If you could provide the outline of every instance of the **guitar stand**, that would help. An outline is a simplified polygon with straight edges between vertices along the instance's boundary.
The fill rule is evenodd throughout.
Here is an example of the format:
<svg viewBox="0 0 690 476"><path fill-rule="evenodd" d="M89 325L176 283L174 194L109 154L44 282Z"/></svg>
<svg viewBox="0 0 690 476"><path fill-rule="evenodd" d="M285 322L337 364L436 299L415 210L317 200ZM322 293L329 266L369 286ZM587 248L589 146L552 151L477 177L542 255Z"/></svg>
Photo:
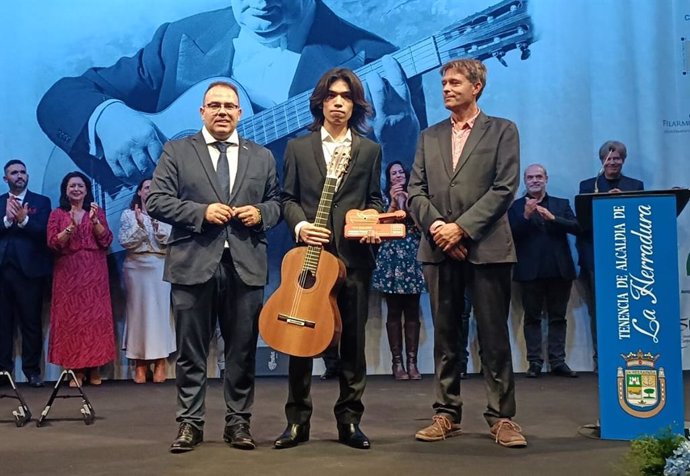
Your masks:
<svg viewBox="0 0 690 476"><path fill-rule="evenodd" d="M47 417L55 398L81 398L82 402L81 413L85 424L88 425L92 424L95 420L95 412L88 398L82 389L82 385L72 370L63 370L57 381L46 405L36 423L36 427L41 427ZM74 394L66 395L58 395L60 388L63 383L69 384L70 380L76 383L76 388L80 394L76 395Z"/></svg>
<svg viewBox="0 0 690 476"><path fill-rule="evenodd" d="M16 386L9 372L5 371L0 371L0 379L6 377L13 389L14 395L8 394L0 394L0 399L5 398L10 398L18 400L20 404L17 409L12 411L16 426L21 427L31 420L32 415L26 402Z"/></svg>

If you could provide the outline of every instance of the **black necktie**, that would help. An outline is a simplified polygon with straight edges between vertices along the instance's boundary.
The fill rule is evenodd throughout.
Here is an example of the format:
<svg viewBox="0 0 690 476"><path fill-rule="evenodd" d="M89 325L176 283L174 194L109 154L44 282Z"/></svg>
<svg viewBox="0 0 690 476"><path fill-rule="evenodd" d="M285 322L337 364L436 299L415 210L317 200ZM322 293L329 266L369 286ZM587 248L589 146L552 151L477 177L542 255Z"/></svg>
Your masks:
<svg viewBox="0 0 690 476"><path fill-rule="evenodd" d="M223 202L227 204L230 199L230 176L228 160L226 152L230 144L226 142L216 142L214 145L220 152L216 170L221 189Z"/></svg>

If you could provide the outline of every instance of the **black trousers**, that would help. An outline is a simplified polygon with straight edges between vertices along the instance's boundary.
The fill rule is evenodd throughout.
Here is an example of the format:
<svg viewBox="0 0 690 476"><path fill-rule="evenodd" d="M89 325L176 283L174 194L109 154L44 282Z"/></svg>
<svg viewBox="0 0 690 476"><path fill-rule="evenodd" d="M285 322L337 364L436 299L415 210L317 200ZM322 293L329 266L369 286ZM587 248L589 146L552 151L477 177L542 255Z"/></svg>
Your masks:
<svg viewBox="0 0 690 476"><path fill-rule="evenodd" d="M433 406L436 413L444 413L457 423L461 421L462 415L461 382L458 367L463 350L460 345L461 321L458 317L465 307L465 287L471 288L479 343L481 350L481 359L488 401L484 417L491 427L499 418L512 418L516 411L513 368L508 325L511 285L511 263L477 265L448 259L440 263L424 265L424 272L431 298L431 308L434 325L434 347L435 377L434 381L436 400Z"/></svg>
<svg viewBox="0 0 690 476"><path fill-rule="evenodd" d="M334 407L334 413L337 421L344 424L359 423L365 408L361 400L366 384L365 333L365 329L368 313L368 300L371 269L347 269L347 277L338 295L337 300L343 326L340 347L340 356L341 370L339 379L340 393ZM284 410L289 424L306 424L310 419L313 407L310 392L312 378L313 358L290 357L288 399Z"/></svg>
<svg viewBox="0 0 690 476"><path fill-rule="evenodd" d="M15 265L8 263L3 263L0 267L0 370L12 372L14 365L14 331L18 323L21 332L22 346L22 368L25 376L42 373L40 368L42 349L42 304L45 278L27 278Z"/></svg>
<svg viewBox="0 0 690 476"><path fill-rule="evenodd" d="M566 312L573 281L559 278L548 278L520 283L524 315L523 329L527 350L527 362L543 365L542 350L542 329L541 320L543 308L546 304L548 324L548 359L552 368L565 362L566 318Z"/></svg>
<svg viewBox="0 0 690 476"><path fill-rule="evenodd" d="M211 339L218 321L225 344L224 396L226 404L226 425L249 423L254 399L255 364L258 333L258 317L263 301L264 287L247 286L236 272L227 251L213 277L207 282L196 285L172 284L172 302L176 323L178 357L176 365L177 405L177 421L191 424L202 430L205 419L205 400L207 373L207 361Z"/></svg>

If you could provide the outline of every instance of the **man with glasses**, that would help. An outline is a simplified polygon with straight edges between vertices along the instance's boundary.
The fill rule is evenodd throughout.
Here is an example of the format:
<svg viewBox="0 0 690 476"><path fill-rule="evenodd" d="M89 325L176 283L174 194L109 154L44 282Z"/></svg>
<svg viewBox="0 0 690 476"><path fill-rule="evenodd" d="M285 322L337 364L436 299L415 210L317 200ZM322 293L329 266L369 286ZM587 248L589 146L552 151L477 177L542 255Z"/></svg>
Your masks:
<svg viewBox="0 0 690 476"><path fill-rule="evenodd" d="M627 156L627 148L623 143L613 140L608 140L599 148L599 156L602 166L600 172L595 177L580 181L579 193L616 193L620 192L644 190L644 185L642 181L633 178L627 177L622 174L623 165ZM591 320L591 326L594 370L597 371L598 366L597 357L596 314L594 292L594 265L593 238L592 229L582 231L576 241L576 247L578 251L580 271L580 276L583 282L586 296L585 297Z"/></svg>
<svg viewBox="0 0 690 476"><path fill-rule="evenodd" d="M226 406L224 441L239 449L253 449L256 445L250 433L250 420L254 394L255 361L258 332L258 317L262 304L267 275L266 231L278 223L282 214L274 158L268 149L239 137L236 128L242 112L236 87L226 82L215 82L208 86L200 112L204 127L192 137L167 142L154 173L146 208L152 217L173 225L163 279L172 283L172 303L176 324L178 356L176 368L178 434L169 450L174 453L189 452L203 440L207 362L210 341L218 321L224 341L226 368L223 383Z"/></svg>

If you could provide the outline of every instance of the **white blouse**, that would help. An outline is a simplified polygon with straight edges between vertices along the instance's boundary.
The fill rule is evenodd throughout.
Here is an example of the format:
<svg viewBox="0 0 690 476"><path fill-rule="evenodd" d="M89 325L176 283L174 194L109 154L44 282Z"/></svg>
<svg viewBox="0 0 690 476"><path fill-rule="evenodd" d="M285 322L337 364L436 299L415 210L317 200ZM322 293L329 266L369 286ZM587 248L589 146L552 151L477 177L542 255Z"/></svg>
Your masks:
<svg viewBox="0 0 690 476"><path fill-rule="evenodd" d="M136 219L135 210L127 209L121 215L119 234L118 236L120 244L129 252L134 253L150 253L165 254L167 243L171 230L171 225L157 221L157 231L154 227L154 220L150 218L147 214L143 213L143 227L139 225Z"/></svg>

